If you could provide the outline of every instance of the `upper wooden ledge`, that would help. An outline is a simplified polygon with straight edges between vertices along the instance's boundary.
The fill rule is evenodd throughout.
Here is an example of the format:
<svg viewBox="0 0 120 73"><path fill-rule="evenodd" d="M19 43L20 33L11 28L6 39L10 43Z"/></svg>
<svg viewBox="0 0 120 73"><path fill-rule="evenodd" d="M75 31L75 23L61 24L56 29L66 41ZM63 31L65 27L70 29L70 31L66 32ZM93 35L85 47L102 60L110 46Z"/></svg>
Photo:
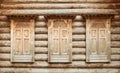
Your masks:
<svg viewBox="0 0 120 73"><path fill-rule="evenodd" d="M76 3L83 2L100 2L98 3L104 2L108 3L112 2L116 2L116 3L120 2L119 0L3 0L3 2L10 3L12 2L17 3L26 3L24 2L31 3L36 2L36 3L40 2L44 3L42 2L47 3L53 3L51 2L55 3L59 3L57 2L61 3L59 2L64 3L68 3L72 2Z"/></svg>
<svg viewBox="0 0 120 73"><path fill-rule="evenodd" d="M0 9L0 15L73 15L88 14L120 14L120 9L50 9L48 10L49 9L44 9L40 10L36 9L31 10L29 9L9 9L11 10L5 9Z"/></svg>

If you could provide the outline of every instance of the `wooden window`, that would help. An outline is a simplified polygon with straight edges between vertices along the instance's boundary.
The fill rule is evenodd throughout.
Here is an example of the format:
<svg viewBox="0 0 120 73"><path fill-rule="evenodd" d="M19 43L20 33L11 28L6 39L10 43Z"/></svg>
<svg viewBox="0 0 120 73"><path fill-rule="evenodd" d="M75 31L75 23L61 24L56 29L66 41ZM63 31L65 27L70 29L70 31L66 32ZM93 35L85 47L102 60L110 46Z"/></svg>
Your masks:
<svg viewBox="0 0 120 73"><path fill-rule="evenodd" d="M12 53L11 57L11 61L14 62L33 62L34 61L33 57L34 53L34 20L30 19L32 20L25 20L27 19L23 20L22 19L20 20L11 20L11 53Z"/></svg>
<svg viewBox="0 0 120 73"><path fill-rule="evenodd" d="M92 19L87 19L86 26L87 24L86 29L86 41L87 47L86 45L87 51L86 55L87 55L86 61L89 62L109 62L110 60L110 19L102 19L90 18Z"/></svg>
<svg viewBox="0 0 120 73"><path fill-rule="evenodd" d="M71 55L72 41L72 35L71 26L72 20L70 19L49 19L48 22L48 33L49 39L48 37L49 43L48 45L49 49L49 62L71 62Z"/></svg>

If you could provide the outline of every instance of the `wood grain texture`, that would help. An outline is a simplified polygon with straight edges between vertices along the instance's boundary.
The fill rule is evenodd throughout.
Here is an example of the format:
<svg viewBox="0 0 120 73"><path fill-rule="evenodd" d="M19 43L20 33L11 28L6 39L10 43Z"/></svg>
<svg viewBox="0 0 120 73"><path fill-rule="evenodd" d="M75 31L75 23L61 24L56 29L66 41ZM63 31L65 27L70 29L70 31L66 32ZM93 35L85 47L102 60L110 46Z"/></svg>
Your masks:
<svg viewBox="0 0 120 73"><path fill-rule="evenodd" d="M59 68L55 69L57 68L47 68L41 69L35 68L31 69L27 68L18 68L20 69L16 68L2 68L1 71L3 73L8 72L6 73L14 72L19 73L17 72L21 73L25 72L30 73L30 72L34 73L38 73L41 72L42 73L43 72L48 73L52 72L53 73L61 73L65 72L66 73L72 73L70 72L75 73L100 73L98 72L107 73L119 73L119 69L110 69L106 68L102 69L98 68L92 69L88 68L84 69L78 68L76 69L70 68L66 69L62 68L57 69Z"/></svg>
<svg viewBox="0 0 120 73"><path fill-rule="evenodd" d="M102 3L103 4L97 3L84 3L86 4L82 3L78 3L80 4L75 3L63 4L65 3L60 3L54 4L56 3L49 3L51 4L47 3L31 3L33 4L25 3L11 4L5 3L7 4L1 4L1 8L4 9L82 9L86 8L101 9L117 9L118 8L119 10L120 4L120 3L108 3L110 4Z"/></svg>
<svg viewBox="0 0 120 73"><path fill-rule="evenodd" d="M20 15L27 15L25 14L32 15L36 15L34 14L39 15L72 15L87 14L119 14L120 10L120 9L58 9L60 10L56 9L48 9L50 10L46 9L41 9L43 10L37 9L32 10L30 9L24 9L26 10L22 9L9 9L11 10L5 9L1 9L0 12L1 15L13 15L11 14Z"/></svg>
<svg viewBox="0 0 120 73"><path fill-rule="evenodd" d="M84 62L86 61L73 61L72 64L61 64L59 65L55 64L51 64L45 61L37 61L33 64L29 64L23 63L22 64L14 63L14 64L9 61L0 61L0 67L16 67L23 68L21 67L28 68L32 68L30 67L37 68L41 67L44 68L49 68L47 67L56 68L67 68L65 67L70 68L77 68L75 67L84 68L96 68L94 67L98 68L102 68L100 67L104 68L102 67L107 68L119 68L120 66L120 65L119 61L111 61L111 63L102 64L100 63L94 64L96 63L93 63L89 64Z"/></svg>
<svg viewBox="0 0 120 73"><path fill-rule="evenodd" d="M6 16L0 16L0 21L7 21L8 19L8 17Z"/></svg>
<svg viewBox="0 0 120 73"><path fill-rule="evenodd" d="M76 3L77 1L77 3L82 2L95 2L104 3L102 2L107 3L116 2L116 3L120 1L118 0L106 0L108 1L104 0L28 0L30 1L26 0L13 0L7 1L9 0L4 0L2 1L8 3L12 2L13 4L13 2L17 3L18 2L25 3L25 2L29 3L33 2L31 3L38 2L36 3L41 2L45 2L49 3L53 2L58 3L59 1L59 3L61 2L66 3L70 3L70 2L74 3L72 2Z"/></svg>

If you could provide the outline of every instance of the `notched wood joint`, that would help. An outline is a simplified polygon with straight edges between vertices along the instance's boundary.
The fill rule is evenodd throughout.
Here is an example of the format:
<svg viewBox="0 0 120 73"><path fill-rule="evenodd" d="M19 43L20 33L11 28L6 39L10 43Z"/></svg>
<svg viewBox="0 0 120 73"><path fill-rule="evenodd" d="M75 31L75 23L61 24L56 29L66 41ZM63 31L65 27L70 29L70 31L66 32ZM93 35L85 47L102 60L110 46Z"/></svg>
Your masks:
<svg viewBox="0 0 120 73"><path fill-rule="evenodd" d="M9 15L8 18L11 19L19 19L17 18L22 19L36 19L37 17L37 15Z"/></svg>

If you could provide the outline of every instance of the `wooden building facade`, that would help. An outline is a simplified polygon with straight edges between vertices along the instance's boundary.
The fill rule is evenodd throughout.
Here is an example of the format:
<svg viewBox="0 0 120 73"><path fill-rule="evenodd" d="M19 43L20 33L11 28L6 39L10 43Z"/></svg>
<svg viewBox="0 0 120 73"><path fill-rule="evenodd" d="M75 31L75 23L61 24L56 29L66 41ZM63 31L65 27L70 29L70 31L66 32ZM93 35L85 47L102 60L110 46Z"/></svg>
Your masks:
<svg viewBox="0 0 120 73"><path fill-rule="evenodd" d="M0 0L0 73L120 73L120 0Z"/></svg>

